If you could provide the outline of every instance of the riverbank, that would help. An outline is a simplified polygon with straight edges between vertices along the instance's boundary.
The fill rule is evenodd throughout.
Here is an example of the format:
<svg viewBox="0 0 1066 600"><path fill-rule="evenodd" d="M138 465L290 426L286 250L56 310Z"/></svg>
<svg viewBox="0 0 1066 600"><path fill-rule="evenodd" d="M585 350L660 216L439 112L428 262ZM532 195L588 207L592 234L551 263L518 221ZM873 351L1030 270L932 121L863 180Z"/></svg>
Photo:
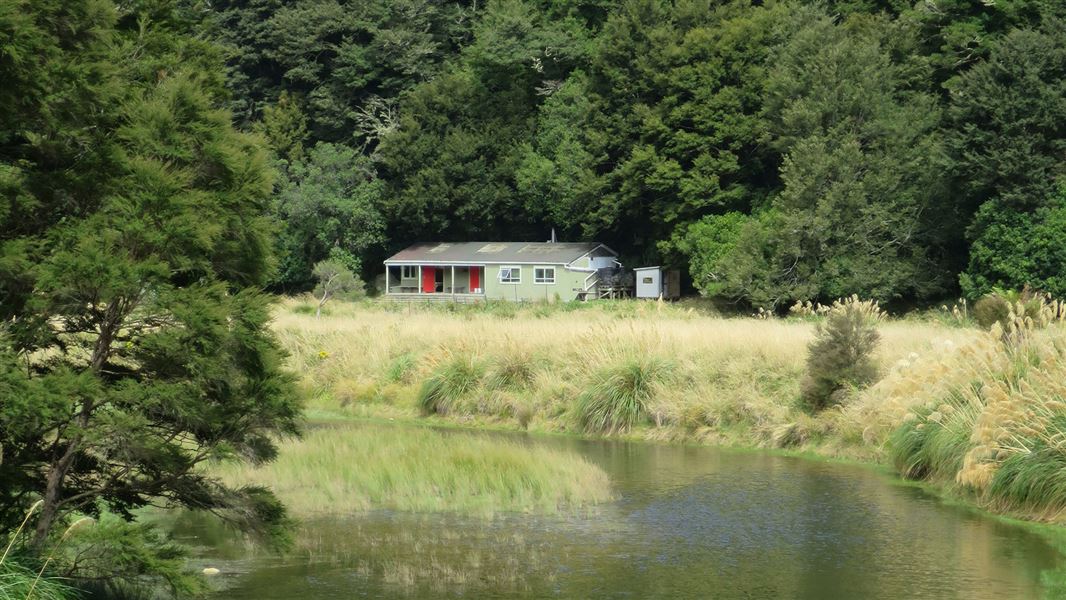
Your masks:
<svg viewBox="0 0 1066 600"><path fill-rule="evenodd" d="M415 419L470 427L586 435L735 447L768 448L890 466L906 477L925 480L991 511L1035 520L1058 521L1066 495L1018 478L1018 473L1058 481L1044 459L1042 472L1032 465L1033 448L1050 457L1059 405L1042 401L1064 395L1052 382L1062 381L1066 339L1060 323L1025 336L1024 348L1006 349L999 339L946 310L921 318L891 319L879 325L878 382L863 390L854 390L839 406L811 415L798 402L808 346L817 318L721 318L702 305L670 305L637 301L574 305L477 306L335 303L317 320L309 303L287 298L278 309L274 326L300 379L309 412L339 418ZM1001 403L989 405L987 391L1044 410L1043 417L1027 416L1024 423L1039 425L1044 433L1016 427L1003 419ZM589 418L588 406L618 407L622 416L598 421ZM997 471L1002 462L1015 474L1009 483L975 475ZM974 433L996 430L982 446ZM1017 441L1019 434L1028 442L995 446L997 439Z"/></svg>

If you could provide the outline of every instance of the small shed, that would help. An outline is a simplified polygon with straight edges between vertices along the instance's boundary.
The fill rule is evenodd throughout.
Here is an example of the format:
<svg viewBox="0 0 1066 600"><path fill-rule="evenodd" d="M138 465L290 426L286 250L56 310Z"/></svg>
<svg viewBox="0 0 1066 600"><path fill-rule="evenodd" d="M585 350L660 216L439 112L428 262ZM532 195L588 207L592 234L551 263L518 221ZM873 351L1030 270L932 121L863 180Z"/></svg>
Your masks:
<svg viewBox="0 0 1066 600"><path fill-rule="evenodd" d="M680 272L675 269L665 270L659 266L652 266L633 269L636 275L635 292L637 298L654 299L661 297L665 299L676 299L680 297Z"/></svg>

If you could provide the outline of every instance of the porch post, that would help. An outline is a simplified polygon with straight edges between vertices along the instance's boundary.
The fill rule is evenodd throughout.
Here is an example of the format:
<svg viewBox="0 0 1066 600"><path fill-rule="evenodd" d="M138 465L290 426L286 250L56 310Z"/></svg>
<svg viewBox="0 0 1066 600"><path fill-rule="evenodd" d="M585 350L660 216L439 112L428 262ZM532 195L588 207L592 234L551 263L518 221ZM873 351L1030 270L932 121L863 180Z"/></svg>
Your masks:
<svg viewBox="0 0 1066 600"><path fill-rule="evenodd" d="M451 287L450 285L451 290L450 290L452 295L454 296L455 294L455 267L453 264L451 267Z"/></svg>
<svg viewBox="0 0 1066 600"><path fill-rule="evenodd" d="M418 264L417 277L417 284L418 294L420 295L424 293L424 286L423 277L424 279L423 266Z"/></svg>
<svg viewBox="0 0 1066 600"><path fill-rule="evenodd" d="M390 276L390 271L391 267L386 264L386 270L385 277L386 275L385 284L385 291L386 295L390 295L390 288L389 284Z"/></svg>

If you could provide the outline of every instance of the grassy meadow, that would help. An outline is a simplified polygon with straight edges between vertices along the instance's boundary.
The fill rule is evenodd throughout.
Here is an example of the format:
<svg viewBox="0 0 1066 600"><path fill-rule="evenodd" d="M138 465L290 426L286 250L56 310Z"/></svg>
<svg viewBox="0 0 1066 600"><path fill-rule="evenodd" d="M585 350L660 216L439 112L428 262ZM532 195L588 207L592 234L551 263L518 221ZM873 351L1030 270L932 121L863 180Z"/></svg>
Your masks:
<svg viewBox="0 0 1066 600"><path fill-rule="evenodd" d="M838 404L813 412L800 401L809 346L821 317L809 310L788 318L722 318L703 305L624 301L572 305L408 305L369 301L333 304L317 319L311 302L288 298L279 305L273 325L298 375L312 422L365 418L744 447L779 448L893 466L903 477L931 482L992 510L1037 520L1060 521L1066 513L1066 338L1062 305L1050 304L982 330L961 312L945 310L877 322L876 380L864 389L849 389ZM544 511L592 505L610 498L610 485L603 473L579 458L492 439L459 439L421 428L378 436L341 435L329 427L314 427L303 440L286 442L276 463L261 468L225 467L227 481L271 484L298 513L349 512L378 506L409 510Z"/></svg>
<svg viewBox="0 0 1066 600"><path fill-rule="evenodd" d="M691 441L724 445L816 449L837 456L878 460L885 457L883 423L901 419L902 399L882 413L868 399L811 417L798 404L808 345L814 333L815 319L720 318L701 305L624 301L597 304L505 306L397 305L370 302L334 304L317 320L305 301L284 300L275 319L275 329L290 354L291 367L299 373L310 415L401 418L425 416L448 422L547 432L611 434L640 439ZM949 319L891 320L882 325L877 359L886 383L903 379L982 337L978 329L958 325Z"/></svg>

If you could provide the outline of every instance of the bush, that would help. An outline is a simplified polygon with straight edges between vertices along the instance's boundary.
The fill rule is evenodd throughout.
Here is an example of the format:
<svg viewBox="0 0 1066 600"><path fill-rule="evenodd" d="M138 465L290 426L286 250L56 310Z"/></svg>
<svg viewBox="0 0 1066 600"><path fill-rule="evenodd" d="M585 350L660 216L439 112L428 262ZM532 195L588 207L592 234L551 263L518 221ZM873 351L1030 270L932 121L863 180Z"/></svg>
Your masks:
<svg viewBox="0 0 1066 600"><path fill-rule="evenodd" d="M981 298L974 304L973 315L979 326L985 329L990 329L994 324L999 323L1004 326L1009 319L1010 311L1010 304L1003 297L996 294L990 294Z"/></svg>
<svg viewBox="0 0 1066 600"><path fill-rule="evenodd" d="M1033 293L1027 288L1019 291L997 289L981 298L975 303L973 311L974 317L977 322L982 328L991 329L997 322L1005 331L1014 317L1034 317L1039 314L1046 304L1045 295Z"/></svg>
<svg viewBox="0 0 1066 600"><path fill-rule="evenodd" d="M592 385L579 396L576 408L578 421L582 430L589 433L613 433L627 430L647 415L648 404L654 395L656 386L664 382L672 369L669 363L661 359L645 356L627 358L621 363L601 371Z"/></svg>
<svg viewBox="0 0 1066 600"><path fill-rule="evenodd" d="M461 398L475 389L480 382L484 374L484 368L470 357L461 356L443 364L428 377L419 392L418 403L424 414L445 414L451 410Z"/></svg>
<svg viewBox="0 0 1066 600"><path fill-rule="evenodd" d="M802 390L802 400L810 411L819 411L833 404L839 403L841 394L849 388L866 386L877 378L878 370L873 354L879 340L876 324L885 316L875 301L861 301L856 297L834 303L824 322L818 324L815 340L808 346L807 373Z"/></svg>

